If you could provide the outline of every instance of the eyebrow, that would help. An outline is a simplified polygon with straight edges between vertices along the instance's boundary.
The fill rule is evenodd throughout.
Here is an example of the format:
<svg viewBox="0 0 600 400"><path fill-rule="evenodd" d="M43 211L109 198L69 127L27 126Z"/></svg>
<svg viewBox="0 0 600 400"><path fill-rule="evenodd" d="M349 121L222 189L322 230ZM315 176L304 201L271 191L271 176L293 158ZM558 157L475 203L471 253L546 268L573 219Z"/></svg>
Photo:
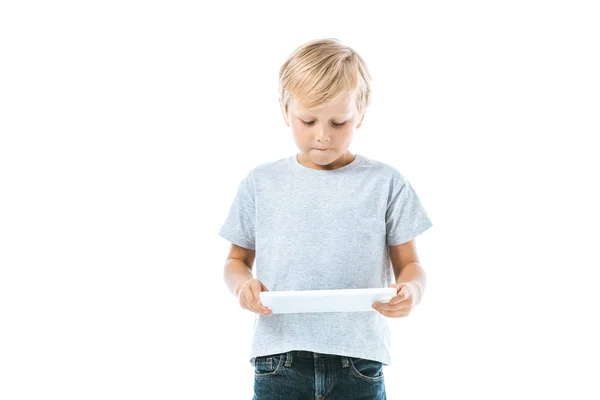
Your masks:
<svg viewBox="0 0 600 400"><path fill-rule="evenodd" d="M342 119L346 118L351 117L352 113L351 112L347 112L349 113L341 114L337 115L330 118L330 120L333 119ZM296 114L293 115L297 117L298 118L300 118L300 116ZM309 117L312 118L316 119L316 117L312 116ZM306 112L306 114L311 114L308 112ZM299 113L302 114L304 113Z"/></svg>

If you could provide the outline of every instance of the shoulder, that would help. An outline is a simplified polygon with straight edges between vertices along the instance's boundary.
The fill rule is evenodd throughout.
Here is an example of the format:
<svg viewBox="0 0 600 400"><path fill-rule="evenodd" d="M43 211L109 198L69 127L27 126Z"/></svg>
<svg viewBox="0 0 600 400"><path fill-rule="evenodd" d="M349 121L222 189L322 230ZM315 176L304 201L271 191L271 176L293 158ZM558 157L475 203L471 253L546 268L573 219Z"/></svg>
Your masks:
<svg viewBox="0 0 600 400"><path fill-rule="evenodd" d="M275 160L260 163L251 168L247 175L247 177L251 182L259 187L269 184L276 180L289 180L291 171L290 164L290 157L286 157Z"/></svg>
<svg viewBox="0 0 600 400"><path fill-rule="evenodd" d="M272 174L282 170L286 165L289 161L289 157L284 157L286 158L282 158L275 160L271 161L263 162L257 165L251 169L250 173L256 176L267 174Z"/></svg>
<svg viewBox="0 0 600 400"><path fill-rule="evenodd" d="M373 172L373 174L383 178L386 181L393 187L398 187L403 185L407 180L404 174L400 172L398 168L390 164L381 161L375 160L366 156L362 155L363 159L362 162L363 168L367 168Z"/></svg>
<svg viewBox="0 0 600 400"><path fill-rule="evenodd" d="M256 164L249 169L243 176L244 179L253 179L257 176L262 174L269 173L281 166L281 164L285 159L280 160L272 161L260 163L261 164Z"/></svg>

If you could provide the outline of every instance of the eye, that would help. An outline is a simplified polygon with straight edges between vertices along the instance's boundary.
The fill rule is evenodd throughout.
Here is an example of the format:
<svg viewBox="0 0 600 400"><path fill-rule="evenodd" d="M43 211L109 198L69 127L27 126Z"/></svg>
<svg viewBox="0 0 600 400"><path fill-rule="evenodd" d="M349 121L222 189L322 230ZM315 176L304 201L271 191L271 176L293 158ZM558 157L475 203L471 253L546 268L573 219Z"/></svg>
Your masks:
<svg viewBox="0 0 600 400"><path fill-rule="evenodd" d="M314 123L314 121L308 122L304 122L306 121L301 120L304 125L308 126L312 126ZM340 127L344 125L345 125L345 121L344 123L333 123L331 124L335 127Z"/></svg>

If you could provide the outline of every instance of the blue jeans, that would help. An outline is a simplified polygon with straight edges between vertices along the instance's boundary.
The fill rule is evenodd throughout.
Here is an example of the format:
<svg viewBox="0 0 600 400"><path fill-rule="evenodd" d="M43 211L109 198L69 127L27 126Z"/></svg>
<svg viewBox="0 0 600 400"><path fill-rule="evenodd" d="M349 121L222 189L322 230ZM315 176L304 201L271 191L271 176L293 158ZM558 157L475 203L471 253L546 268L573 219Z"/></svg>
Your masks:
<svg viewBox="0 0 600 400"><path fill-rule="evenodd" d="M307 351L294 350L284 353L256 357L255 362L254 395L253 400L385 400L386 396L382 362L338 355L318 353Z"/></svg>

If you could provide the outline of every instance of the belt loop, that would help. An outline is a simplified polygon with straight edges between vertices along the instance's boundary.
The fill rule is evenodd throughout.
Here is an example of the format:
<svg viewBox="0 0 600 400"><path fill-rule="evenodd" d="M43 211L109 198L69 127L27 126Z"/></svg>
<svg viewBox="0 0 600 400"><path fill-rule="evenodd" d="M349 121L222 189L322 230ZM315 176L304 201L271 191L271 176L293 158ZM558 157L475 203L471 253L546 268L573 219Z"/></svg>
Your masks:
<svg viewBox="0 0 600 400"><path fill-rule="evenodd" d="M286 359L285 366L287 367L291 367L292 365L293 358L292 355L293 351L288 351L286 354Z"/></svg>
<svg viewBox="0 0 600 400"><path fill-rule="evenodd" d="M342 368L345 368L349 366L349 362L347 357L345 356L341 356L342 366Z"/></svg>

